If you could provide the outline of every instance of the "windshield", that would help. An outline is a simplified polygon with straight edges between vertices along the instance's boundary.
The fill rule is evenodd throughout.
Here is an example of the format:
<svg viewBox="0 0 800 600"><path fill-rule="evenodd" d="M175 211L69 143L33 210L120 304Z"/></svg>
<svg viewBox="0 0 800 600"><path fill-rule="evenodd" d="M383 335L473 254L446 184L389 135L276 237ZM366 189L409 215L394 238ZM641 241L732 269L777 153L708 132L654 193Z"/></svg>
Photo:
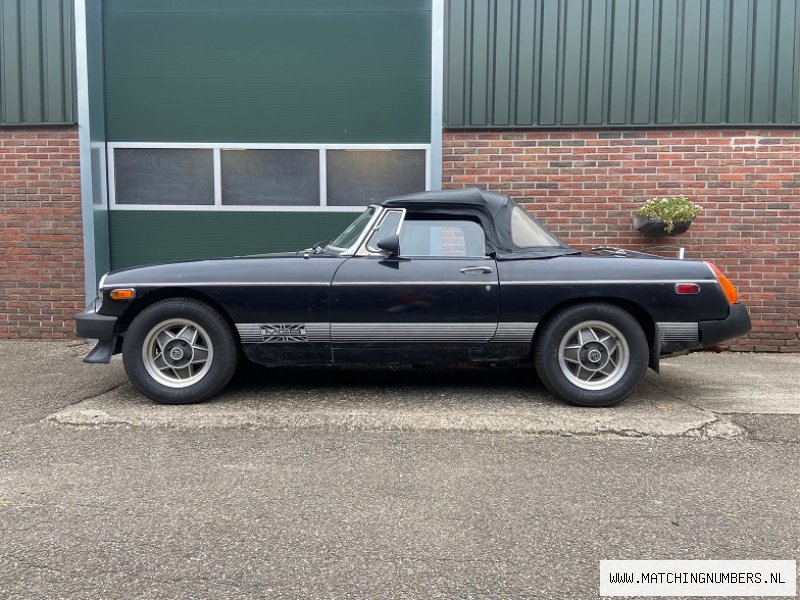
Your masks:
<svg viewBox="0 0 800 600"><path fill-rule="evenodd" d="M362 213L338 236L327 244L326 248L336 252L342 252L350 248L358 239L360 235L369 223L376 212L376 207L370 206Z"/></svg>
<svg viewBox="0 0 800 600"><path fill-rule="evenodd" d="M547 247L559 247L563 245L559 240L535 221L519 206L514 206L511 217L511 232L513 244L518 248Z"/></svg>

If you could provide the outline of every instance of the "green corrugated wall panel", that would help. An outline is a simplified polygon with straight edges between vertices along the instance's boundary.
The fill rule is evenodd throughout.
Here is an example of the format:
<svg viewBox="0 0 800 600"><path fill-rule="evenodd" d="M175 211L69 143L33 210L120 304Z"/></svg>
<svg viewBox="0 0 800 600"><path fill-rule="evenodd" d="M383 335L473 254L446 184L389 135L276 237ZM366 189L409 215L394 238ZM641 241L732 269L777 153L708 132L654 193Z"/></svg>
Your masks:
<svg viewBox="0 0 800 600"><path fill-rule="evenodd" d="M583 77L582 66L583 46L586 40L583 31L584 24L583 13L585 6L581 3L565 4L564 26L562 42L563 66L559 71L562 77L559 89L561 93L559 103L562 109L562 121L567 125L577 125L580 120L580 99ZM569 44L565 40L575 40Z"/></svg>
<svg viewBox="0 0 800 600"><path fill-rule="evenodd" d="M587 11L586 54L587 58L585 62L585 89L583 96L594 99L590 102L584 102L581 97L580 104L585 108L582 116L583 122L587 124L600 124L605 110L606 102L604 93L606 77L606 57L607 49L604 42L606 29L605 17L607 9L605 0L598 0L586 6Z"/></svg>
<svg viewBox="0 0 800 600"><path fill-rule="evenodd" d="M724 94L722 93L726 86L727 78L726 74L728 54L725 50L729 40L726 26L726 5L729 0L713 0L709 5L707 20L707 28L708 50L706 54L705 95L703 102L703 121L717 122L722 120L724 105Z"/></svg>
<svg viewBox="0 0 800 600"><path fill-rule="evenodd" d="M664 0L659 8L659 19L657 33L653 41L657 49L657 57L654 76L657 82L656 90L654 95L655 107L654 123L667 123L673 121L676 110L676 92L679 88L678 83L678 63L676 59L680 42L678 34L678 0Z"/></svg>
<svg viewBox="0 0 800 600"><path fill-rule="evenodd" d="M611 32L605 41L610 45L608 86L609 92L609 106L607 120L610 124L625 124L629 118L630 109L628 100L629 92L627 85L629 76L628 61L631 56L630 41L631 29L630 25L632 4L630 0L616 0L609 5L613 8L609 17ZM549 125L556 124L552 120Z"/></svg>
<svg viewBox="0 0 800 600"><path fill-rule="evenodd" d="M800 65L791 59L800 53L800 35L796 32L800 31L800 5L796 2L784 2L780 7L778 13L778 30L775 69L778 74L789 73L794 68L796 72L800 72ZM775 89L774 106L776 121L787 122L793 119L800 120L800 90L793 86L793 79L789 77L778 77Z"/></svg>
<svg viewBox="0 0 800 600"><path fill-rule="evenodd" d="M105 0L105 60L108 140L118 141L341 142L430 142L431 0L304 0L290 3L283 0L215 0L164 2L152 0Z"/></svg>
<svg viewBox="0 0 800 600"><path fill-rule="evenodd" d="M722 125L800 125L800 8L798 0L446 0L446 12L444 121L447 127L556 127Z"/></svg>
<svg viewBox="0 0 800 600"><path fill-rule="evenodd" d="M533 112L538 104L537 96L532 93L535 79L537 77L536 66L534 59L536 38L533 34L536 21L533 3L517 3L518 11L517 44L519 48L517 55L517 69L511 73L511 85L514 92L514 106L509 119L510 123L532 124L524 120ZM447 43L450 35L450 29L455 30L455 25L446 26L445 43L449 50L445 57L446 66L445 72L453 71L453 60L448 58L458 55L459 49L453 48ZM447 99L446 106L450 106L454 102L467 103L467 95L457 93L458 89L451 86L445 88L444 92ZM469 14L466 3L454 2L449 5L447 24L453 23L454 8L463 3L465 16ZM469 27L465 27L463 38L469 39ZM449 111L445 110L445 123L449 123Z"/></svg>
<svg viewBox="0 0 800 600"><path fill-rule="evenodd" d="M0 126L11 125L69 124L75 123L74 52L73 33L74 21L72 0L0 0Z"/></svg>
<svg viewBox="0 0 800 600"><path fill-rule="evenodd" d="M332 238L340 232L359 215L355 212L284 212L144 211L117 210L110 212L111 244L111 265L113 269L165 261L298 250L309 247L315 242Z"/></svg>

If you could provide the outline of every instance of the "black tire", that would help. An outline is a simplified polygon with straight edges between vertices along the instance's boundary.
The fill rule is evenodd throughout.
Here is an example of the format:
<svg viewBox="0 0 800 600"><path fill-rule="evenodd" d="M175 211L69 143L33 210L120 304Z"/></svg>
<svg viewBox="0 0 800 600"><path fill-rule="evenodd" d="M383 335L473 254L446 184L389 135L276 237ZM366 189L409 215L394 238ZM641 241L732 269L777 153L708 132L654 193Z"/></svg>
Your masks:
<svg viewBox="0 0 800 600"><path fill-rule="evenodd" d="M534 355L535 366L540 379L555 396L573 404L589 407L602 407L616 404L631 394L646 372L649 352L647 339L641 326L631 314L615 305L598 303L588 303L568 307L549 318L537 334ZM627 364L622 352L627 351ZM611 338L605 338L604 333L611 334Z"/></svg>
<svg viewBox="0 0 800 600"><path fill-rule="evenodd" d="M224 318L218 311L203 302L186 298L175 298L158 302L145 309L133 320L124 338L123 349L123 363L130 380L140 392L157 402L165 404L187 404L201 402L215 395L230 381L238 363L238 342ZM178 331L184 323L194 324L194 329L187 329L186 337L190 338L194 331L197 335L193 340L168 337ZM162 338L168 340L165 351L160 353L161 346L156 340L156 333L167 327L167 331ZM173 363L178 369L168 367L167 356L172 360L179 353L182 359ZM148 356L152 357L146 365L145 344L151 349ZM176 353L170 354L170 343ZM202 362L204 352L207 361Z"/></svg>

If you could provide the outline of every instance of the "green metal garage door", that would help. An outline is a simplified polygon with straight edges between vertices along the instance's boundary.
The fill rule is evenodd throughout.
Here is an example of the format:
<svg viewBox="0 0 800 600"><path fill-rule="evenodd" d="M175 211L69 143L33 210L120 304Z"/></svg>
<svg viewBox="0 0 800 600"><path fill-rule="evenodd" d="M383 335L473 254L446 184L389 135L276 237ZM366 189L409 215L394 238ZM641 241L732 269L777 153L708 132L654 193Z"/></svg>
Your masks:
<svg viewBox="0 0 800 600"><path fill-rule="evenodd" d="M111 261L113 268L162 260L295 249L335 234L372 198L423 189L430 186L431 9L429 0L197 0L105 0L103 22L108 180L109 184Z"/></svg>

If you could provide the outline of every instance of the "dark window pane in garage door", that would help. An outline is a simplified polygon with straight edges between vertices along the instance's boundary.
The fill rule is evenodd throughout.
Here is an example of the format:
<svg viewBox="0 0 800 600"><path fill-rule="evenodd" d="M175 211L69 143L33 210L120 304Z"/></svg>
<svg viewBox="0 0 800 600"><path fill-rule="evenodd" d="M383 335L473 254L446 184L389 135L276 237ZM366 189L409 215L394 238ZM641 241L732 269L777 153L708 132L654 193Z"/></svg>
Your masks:
<svg viewBox="0 0 800 600"><path fill-rule="evenodd" d="M426 187L425 175L426 169L424 150L328 150L327 155L327 205L332 206L365 205L382 198L423 191Z"/></svg>
<svg viewBox="0 0 800 600"><path fill-rule="evenodd" d="M222 151L221 162L222 202L225 205L319 206L319 150L289 150L255 149L241 150L227 149Z"/></svg>
<svg viewBox="0 0 800 600"><path fill-rule="evenodd" d="M137 205L152 204L175 205L213 205L214 199L213 162L212 149L191 149L115 148L114 153L114 171L116 203Z"/></svg>

